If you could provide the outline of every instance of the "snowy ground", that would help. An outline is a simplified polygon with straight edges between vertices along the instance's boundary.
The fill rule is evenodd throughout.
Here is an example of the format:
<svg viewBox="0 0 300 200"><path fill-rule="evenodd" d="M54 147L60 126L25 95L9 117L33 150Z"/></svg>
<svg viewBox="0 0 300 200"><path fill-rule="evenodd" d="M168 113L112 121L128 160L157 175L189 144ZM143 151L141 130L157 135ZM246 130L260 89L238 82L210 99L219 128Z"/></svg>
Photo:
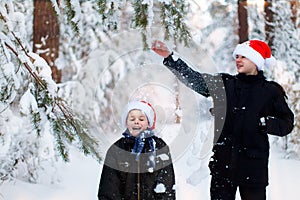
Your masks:
<svg viewBox="0 0 300 200"><path fill-rule="evenodd" d="M90 157L86 157L77 151L73 151L71 159L72 163L63 163L58 167L57 172L61 180L59 183L52 185L30 184L16 180L0 185L0 200L87 200L97 200L97 193L99 178L102 166ZM268 200L280 200L284 199L293 200L299 199L300 193L298 187L300 184L300 161L291 159L285 159L280 151L272 147L270 162L270 184L267 189ZM209 200L209 184L210 178L207 167L198 168L196 163L190 150L187 150L185 154L175 161L174 165L175 169L177 186L177 199L202 200Z"/></svg>

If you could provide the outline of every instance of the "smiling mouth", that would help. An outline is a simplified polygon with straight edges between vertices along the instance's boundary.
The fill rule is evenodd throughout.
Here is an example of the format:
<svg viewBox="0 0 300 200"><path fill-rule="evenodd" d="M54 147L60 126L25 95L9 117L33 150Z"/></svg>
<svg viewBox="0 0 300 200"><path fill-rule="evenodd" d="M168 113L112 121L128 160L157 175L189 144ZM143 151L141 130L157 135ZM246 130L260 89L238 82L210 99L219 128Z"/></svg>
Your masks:
<svg viewBox="0 0 300 200"><path fill-rule="evenodd" d="M139 127L134 127L136 128L132 128L132 130L141 130L141 128Z"/></svg>
<svg viewBox="0 0 300 200"><path fill-rule="evenodd" d="M238 70L239 69L244 67L241 65L237 65Z"/></svg>

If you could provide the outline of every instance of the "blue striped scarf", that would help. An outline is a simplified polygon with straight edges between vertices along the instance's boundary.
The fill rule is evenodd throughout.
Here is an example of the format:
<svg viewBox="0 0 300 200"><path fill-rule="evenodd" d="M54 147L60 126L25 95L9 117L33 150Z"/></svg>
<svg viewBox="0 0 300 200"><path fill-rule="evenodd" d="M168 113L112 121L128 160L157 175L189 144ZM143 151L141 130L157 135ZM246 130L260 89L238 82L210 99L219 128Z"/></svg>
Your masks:
<svg viewBox="0 0 300 200"><path fill-rule="evenodd" d="M146 139L148 141L150 148L151 153L149 153L148 161L147 163L149 167L154 169L155 167L155 161L156 151L155 142L152 136L154 136L154 132L152 130L148 129L141 131L137 137L134 137L129 134L129 130L128 129L124 132L126 133L123 133L124 137L134 139L135 141L135 143L133 149L132 148L131 153L136 155L136 161L139 161L140 157L141 152L142 153L145 143Z"/></svg>

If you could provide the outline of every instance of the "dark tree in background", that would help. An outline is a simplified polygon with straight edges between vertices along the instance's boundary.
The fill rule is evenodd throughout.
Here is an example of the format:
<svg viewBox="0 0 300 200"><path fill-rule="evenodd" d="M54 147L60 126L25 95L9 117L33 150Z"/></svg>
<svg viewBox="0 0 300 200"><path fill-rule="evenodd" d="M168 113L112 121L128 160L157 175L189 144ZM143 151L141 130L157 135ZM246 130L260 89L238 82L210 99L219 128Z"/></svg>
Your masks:
<svg viewBox="0 0 300 200"><path fill-rule="evenodd" d="M295 26L295 28L300 28L300 23L297 22L298 18L298 16L300 13L298 13L298 11L300 8L300 4L299 0L291 0L290 3L292 15L292 19L291 17L293 23Z"/></svg>
<svg viewBox="0 0 300 200"><path fill-rule="evenodd" d="M59 70L55 64L55 60L58 58L59 52L59 26L58 22L57 15L54 10L53 6L50 0L34 0L34 8L33 31L33 52L38 54L45 59L49 66L51 67L53 80L57 83L60 83L62 77L61 70Z"/></svg>
<svg viewBox="0 0 300 200"><path fill-rule="evenodd" d="M239 0L238 3L238 17L239 25L238 29L239 39L239 43L242 43L248 40L249 38L248 25L248 21L247 4L247 0Z"/></svg>
<svg viewBox="0 0 300 200"><path fill-rule="evenodd" d="M272 51L275 52L274 45L273 46L274 36L274 27L272 23L273 23L274 19L274 14L275 14L273 10L272 9L272 4L273 0L265 0L264 10L265 14L265 28L266 40L268 43Z"/></svg>

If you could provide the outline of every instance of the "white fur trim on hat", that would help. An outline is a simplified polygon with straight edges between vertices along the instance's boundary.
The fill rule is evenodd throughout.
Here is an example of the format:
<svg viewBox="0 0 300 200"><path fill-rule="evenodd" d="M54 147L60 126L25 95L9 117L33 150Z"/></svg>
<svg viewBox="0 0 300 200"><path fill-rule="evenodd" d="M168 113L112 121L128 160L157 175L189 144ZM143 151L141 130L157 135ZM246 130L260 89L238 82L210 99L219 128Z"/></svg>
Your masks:
<svg viewBox="0 0 300 200"><path fill-rule="evenodd" d="M238 44L235 49L233 53L233 58L236 59L236 55L240 55L244 56L250 60L254 63L255 63L258 69L258 70L262 70L264 66L265 60L261 55L261 54L256 51L248 45L245 43L241 43L243 44Z"/></svg>
<svg viewBox="0 0 300 200"><path fill-rule="evenodd" d="M121 123L124 128L126 128L126 122L128 115L128 113L132 110L141 110L146 116L148 120L149 124L150 127L154 127L155 119L155 114L153 109L151 106L144 102L138 101L132 101L128 103L124 110L123 115L122 113Z"/></svg>

